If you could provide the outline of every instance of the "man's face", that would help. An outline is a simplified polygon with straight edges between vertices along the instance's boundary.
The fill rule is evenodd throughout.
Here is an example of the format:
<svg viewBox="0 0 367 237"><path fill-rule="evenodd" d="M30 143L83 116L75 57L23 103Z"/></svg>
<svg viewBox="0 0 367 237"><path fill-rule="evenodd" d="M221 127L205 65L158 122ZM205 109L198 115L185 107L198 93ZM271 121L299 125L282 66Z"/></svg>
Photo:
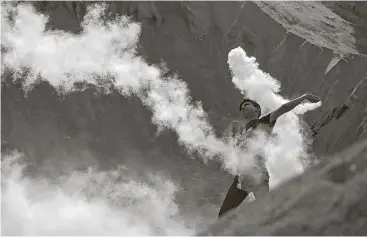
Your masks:
<svg viewBox="0 0 367 237"><path fill-rule="evenodd" d="M253 105L254 104L250 102L246 102L241 105L241 111L240 111L242 116L246 119L250 120L258 118L259 109Z"/></svg>

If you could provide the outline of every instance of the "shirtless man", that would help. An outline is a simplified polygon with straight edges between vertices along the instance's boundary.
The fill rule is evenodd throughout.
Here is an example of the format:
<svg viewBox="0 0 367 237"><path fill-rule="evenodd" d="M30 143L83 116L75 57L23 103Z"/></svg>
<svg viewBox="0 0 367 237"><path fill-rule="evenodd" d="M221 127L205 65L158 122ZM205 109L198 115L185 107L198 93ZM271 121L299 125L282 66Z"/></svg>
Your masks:
<svg viewBox="0 0 367 237"><path fill-rule="evenodd" d="M243 132L250 129L255 130L260 129L266 132L269 136L272 132L278 117L290 111L305 100L307 100L312 103L315 103L321 101L318 97L311 94L306 94L304 95L284 104L275 110L261 118L261 108L259 104L252 100L248 99L244 99L241 103L239 109L244 120L231 124L227 132L229 137L235 139L242 136ZM246 198L251 191L254 193L255 197L260 196L268 191L269 191L269 175L267 170L266 170L264 157L259 155L255 157L262 175L260 183L256 185L253 190L248 190L248 183L246 183L246 176L239 175L235 176L234 180L227 193L219 213L219 218L228 211L240 205L242 201Z"/></svg>

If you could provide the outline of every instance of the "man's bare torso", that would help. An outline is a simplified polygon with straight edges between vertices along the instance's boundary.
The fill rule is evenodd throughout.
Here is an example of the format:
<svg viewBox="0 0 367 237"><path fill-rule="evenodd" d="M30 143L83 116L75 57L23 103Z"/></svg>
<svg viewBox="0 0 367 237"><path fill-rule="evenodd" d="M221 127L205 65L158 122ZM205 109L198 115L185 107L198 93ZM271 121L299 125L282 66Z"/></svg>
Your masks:
<svg viewBox="0 0 367 237"><path fill-rule="evenodd" d="M246 153L246 144L248 140L252 138L252 132L249 130L261 130L265 131L269 136L272 131L276 121L270 122L270 116L268 115L258 119L250 121L242 120L235 120L230 124L225 132L225 137L229 143L237 147L245 149L244 150ZM255 185L256 186L267 186L267 190L268 188L269 176L266 168L265 161L266 160L262 152L254 157L254 158L257 165L262 175L262 179L260 184L253 184L250 177L245 174L238 174L239 178L238 188L243 189L249 190L251 185L252 189L256 189Z"/></svg>

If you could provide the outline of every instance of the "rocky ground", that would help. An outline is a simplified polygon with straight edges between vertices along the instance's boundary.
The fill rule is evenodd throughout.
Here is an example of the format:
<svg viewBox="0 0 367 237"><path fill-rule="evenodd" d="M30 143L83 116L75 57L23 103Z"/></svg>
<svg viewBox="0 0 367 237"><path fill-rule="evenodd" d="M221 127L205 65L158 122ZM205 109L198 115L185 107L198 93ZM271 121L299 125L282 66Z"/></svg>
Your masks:
<svg viewBox="0 0 367 237"><path fill-rule="evenodd" d="M242 206L224 217L200 235L224 235L237 236L250 235L273 236L292 235L296 236L321 235L335 236L340 235L366 235L367 231L366 217L367 213L366 203L367 199L367 174L366 170L367 162L366 157L367 143L363 142L333 157L331 162L325 162L309 170L302 176L294 179L271 192L264 198Z"/></svg>
<svg viewBox="0 0 367 237"><path fill-rule="evenodd" d="M261 69L269 73L282 83L282 95L291 98L307 92L319 95L323 101L323 106L304 117L310 126L336 106L343 104L358 83L367 75L367 31L364 24L365 8L318 2L191 2L108 2L111 13L126 14L143 23L139 51L151 63L166 62L172 73L177 73L187 82L194 100L200 100L219 134L231 120L237 117L237 106L242 97L231 82L227 62L227 54L232 48L240 46L257 59ZM176 143L174 133L165 131L156 137L156 128L150 124L151 113L144 109L137 98L127 100L116 92L108 96L100 94L92 87L82 92L75 92L60 99L49 84L41 83L25 96L19 84L2 77L2 144L10 149L18 149L29 156L35 167L39 167L46 163L66 164L65 159L74 167L82 168L94 164L107 168L122 162L141 171L147 167L165 172L173 179L181 183L184 190L178 200L184 212L207 217L206 222L214 221L220 204L231 180L230 176L219 169L219 165L215 163L203 164L199 159L187 159L186 152ZM355 156L342 154L340 159L348 157L347 161L357 165L358 176L339 185L329 179L319 183L317 177L326 175L336 164L326 164L309 172L305 176L292 181L261 200L243 208L209 229L212 234L336 234L366 234L365 219L359 219L342 232L336 227L326 228L327 223L342 221L344 216L355 218L365 215L361 200L367 196L357 187L364 187L365 164L362 158L366 156L365 149L360 146L352 151ZM322 129L313 144L313 151L320 156L336 153L367 137L367 96L366 83L360 86L351 104L352 108L343 116ZM44 2L34 2L39 10L50 15L52 28L77 32L88 2ZM325 221L315 229L302 223L317 215ZM314 213L307 213L306 217L300 213L315 205L325 207ZM246 208L260 216L252 220L246 219ZM262 204L272 199L279 200L265 210ZM345 215L341 217L332 211L332 204L339 208ZM301 196L289 197L292 192L305 192ZM280 203L284 208L276 209L276 203ZM359 208L361 213L347 212ZM330 198L335 201L325 205ZM296 232L304 227L306 232Z"/></svg>

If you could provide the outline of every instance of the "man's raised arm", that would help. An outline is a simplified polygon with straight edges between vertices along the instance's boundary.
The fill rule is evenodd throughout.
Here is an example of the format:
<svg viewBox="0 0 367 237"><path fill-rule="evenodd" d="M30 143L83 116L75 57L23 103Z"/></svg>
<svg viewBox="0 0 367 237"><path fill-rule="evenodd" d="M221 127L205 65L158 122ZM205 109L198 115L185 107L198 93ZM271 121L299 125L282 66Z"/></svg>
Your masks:
<svg viewBox="0 0 367 237"><path fill-rule="evenodd" d="M311 94L305 94L293 100L282 105L277 109L270 113L270 122L272 122L282 115L290 111L305 100L307 100L312 103L316 103L320 101L320 98Z"/></svg>

